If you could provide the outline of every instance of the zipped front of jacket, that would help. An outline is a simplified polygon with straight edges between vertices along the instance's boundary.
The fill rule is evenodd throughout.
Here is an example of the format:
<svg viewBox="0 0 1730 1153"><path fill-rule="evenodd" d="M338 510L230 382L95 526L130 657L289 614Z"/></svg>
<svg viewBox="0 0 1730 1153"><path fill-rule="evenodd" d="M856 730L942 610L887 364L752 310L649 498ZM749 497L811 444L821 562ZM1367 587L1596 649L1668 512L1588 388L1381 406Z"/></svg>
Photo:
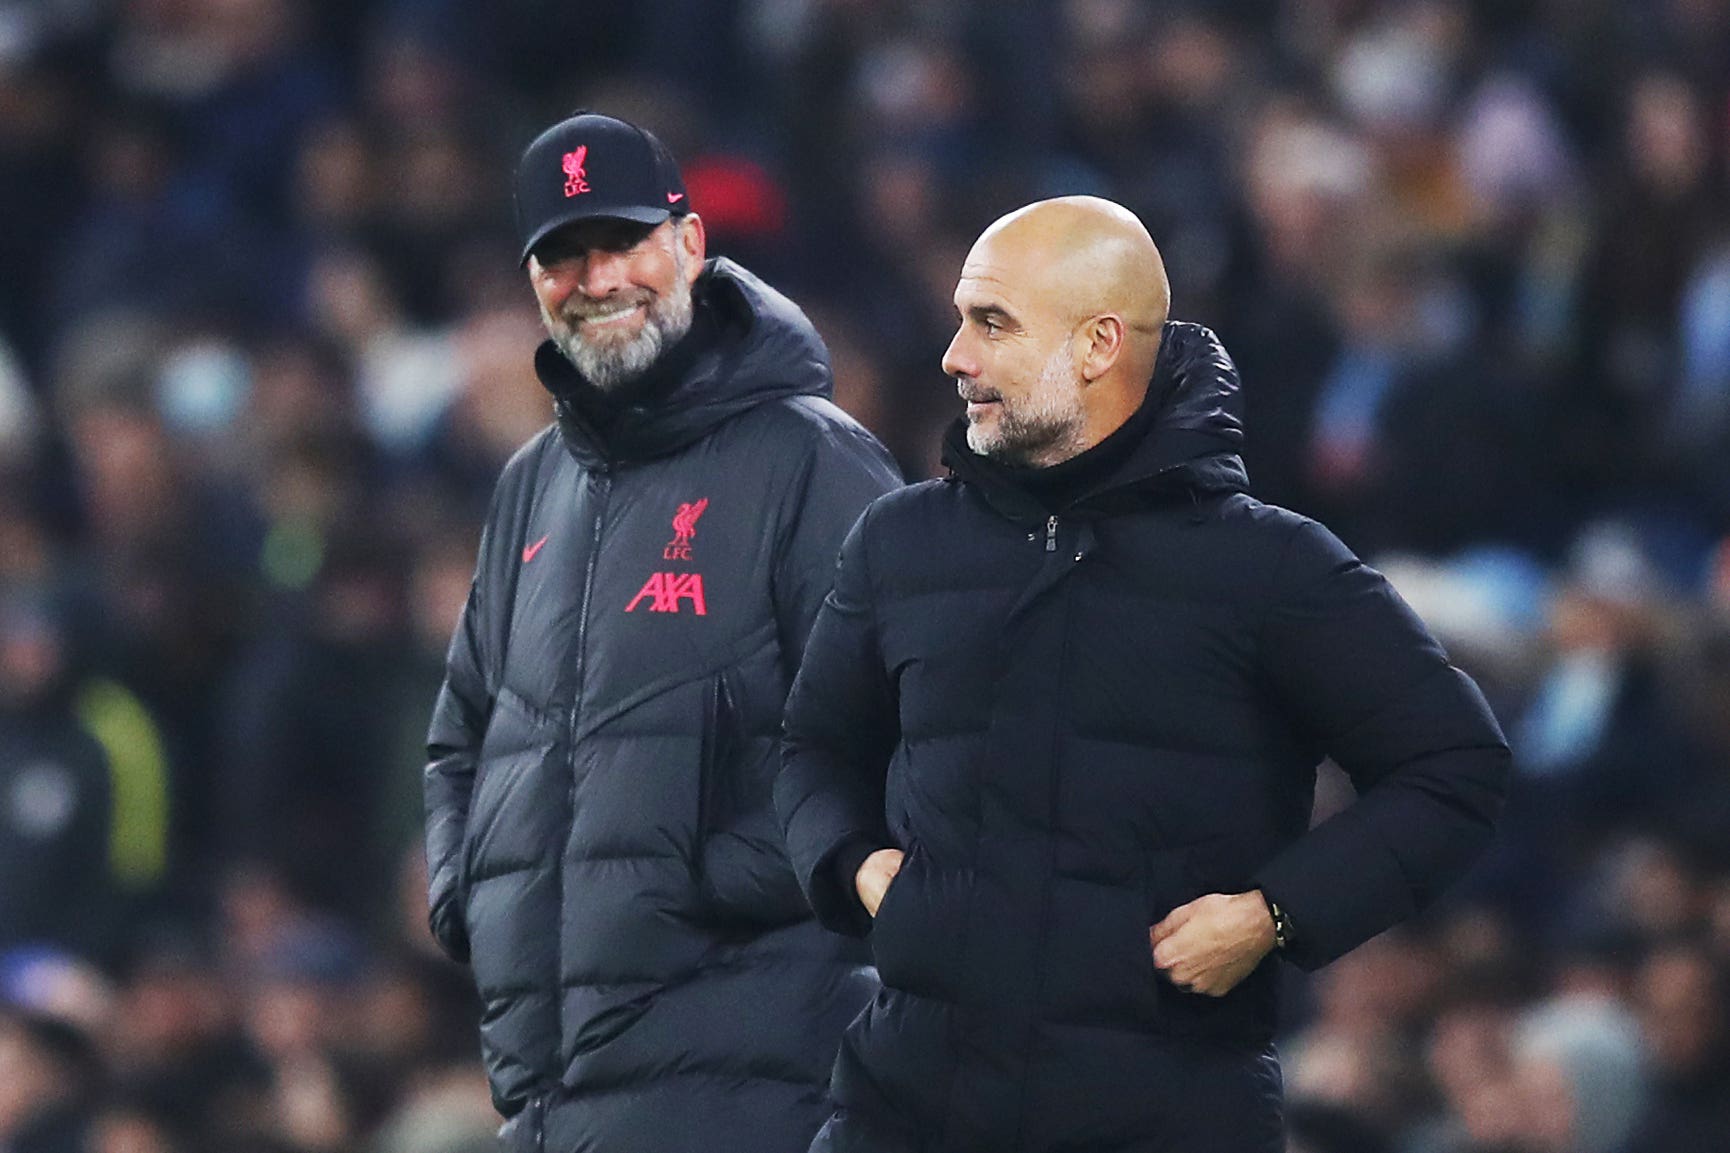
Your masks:
<svg viewBox="0 0 1730 1153"><path fill-rule="evenodd" d="M574 694L570 709L568 734L570 747L566 755L571 772L570 793L574 804L577 737L583 698L587 659L587 637L594 583L598 564L612 482L611 470L599 469L590 472L588 482L595 490L595 507L579 609L577 643L577 659Z"/></svg>
<svg viewBox="0 0 1730 1153"><path fill-rule="evenodd" d="M594 495L594 507L579 605L574 686L568 715L566 763L567 771L564 829L558 841L562 846L568 842L575 819L577 779L578 736L585 692L585 681L588 656L588 629L596 577L613 479L610 469L602 467L589 470L586 480ZM535 1153L544 1148L544 1112L546 1104L538 1102ZM553 871L558 907L563 908L565 871L562 866ZM553 996L556 1018L561 983L559 973L555 970ZM555 1020L555 1029L560 1038L560 1060L563 1060L563 1024Z"/></svg>

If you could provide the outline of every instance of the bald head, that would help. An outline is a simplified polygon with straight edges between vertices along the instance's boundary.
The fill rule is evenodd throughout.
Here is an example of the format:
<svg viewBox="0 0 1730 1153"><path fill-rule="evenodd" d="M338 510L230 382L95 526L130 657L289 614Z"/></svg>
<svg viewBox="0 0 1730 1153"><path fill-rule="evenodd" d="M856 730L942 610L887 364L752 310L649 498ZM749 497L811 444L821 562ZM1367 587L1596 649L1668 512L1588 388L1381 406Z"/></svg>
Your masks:
<svg viewBox="0 0 1730 1153"><path fill-rule="evenodd" d="M957 379L963 398L993 396L969 404L969 439L977 451L1012 459L1039 439L1025 416L1047 431L1062 426L1063 435L1025 454L1025 463L1038 465L1068 458L1113 432L1141 404L1150 381L1170 303L1170 289L1161 257L1144 225L1126 208L1101 198L1078 196L1039 201L1000 218L977 239L965 261L954 299L963 324L944 359L945 370Z"/></svg>
<svg viewBox="0 0 1730 1153"><path fill-rule="evenodd" d="M1127 328L1124 355L1137 368L1150 375L1161 331L1169 313L1170 289L1162 258L1144 224L1124 206L1096 196L1070 196L1036 202L1003 216L984 231L971 250L961 273L965 279L971 268L1025 285L1028 306L1048 311L1069 325L1102 315L1117 315Z"/></svg>

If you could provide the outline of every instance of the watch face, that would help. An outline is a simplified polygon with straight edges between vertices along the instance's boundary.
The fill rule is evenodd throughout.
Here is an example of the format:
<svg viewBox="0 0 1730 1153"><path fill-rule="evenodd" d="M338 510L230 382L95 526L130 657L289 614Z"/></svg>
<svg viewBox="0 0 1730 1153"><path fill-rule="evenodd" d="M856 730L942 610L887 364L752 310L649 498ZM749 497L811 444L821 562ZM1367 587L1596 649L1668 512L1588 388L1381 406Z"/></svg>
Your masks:
<svg viewBox="0 0 1730 1153"><path fill-rule="evenodd" d="M1283 910L1275 903L1269 901L1269 909L1273 919L1275 935L1275 947L1282 950L1287 946L1290 935L1291 925L1289 919Z"/></svg>

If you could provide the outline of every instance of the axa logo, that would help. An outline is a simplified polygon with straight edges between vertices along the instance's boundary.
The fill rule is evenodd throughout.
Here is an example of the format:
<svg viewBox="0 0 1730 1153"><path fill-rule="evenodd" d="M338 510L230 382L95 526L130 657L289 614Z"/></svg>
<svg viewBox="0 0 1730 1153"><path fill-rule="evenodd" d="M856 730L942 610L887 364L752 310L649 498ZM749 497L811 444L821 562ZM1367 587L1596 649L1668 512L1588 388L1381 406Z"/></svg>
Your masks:
<svg viewBox="0 0 1730 1153"><path fill-rule="evenodd" d="M565 197L570 198L592 190L586 180L585 168L588 145L579 145L575 150L564 155L562 162L562 170L566 177L564 192Z"/></svg>
<svg viewBox="0 0 1730 1153"><path fill-rule="evenodd" d="M682 602L688 600L697 616L706 616L706 603L701 573L657 573L651 576L624 610L628 613L635 611L645 600L649 601L648 611L660 613L678 613Z"/></svg>
<svg viewBox="0 0 1730 1153"><path fill-rule="evenodd" d="M663 560L692 560L692 543L696 530L696 525L709 504L707 497L694 502L682 503L672 520L675 536L663 549Z"/></svg>
<svg viewBox="0 0 1730 1153"><path fill-rule="evenodd" d="M707 611L703 579L700 573L658 572L651 575L624 610L629 613L648 601L648 611L660 613L679 613L683 603L688 601L696 616L707 616ZM693 561L693 544L698 522L709 505L707 497L691 502L681 503L672 519L674 538L663 547L663 559L673 561Z"/></svg>

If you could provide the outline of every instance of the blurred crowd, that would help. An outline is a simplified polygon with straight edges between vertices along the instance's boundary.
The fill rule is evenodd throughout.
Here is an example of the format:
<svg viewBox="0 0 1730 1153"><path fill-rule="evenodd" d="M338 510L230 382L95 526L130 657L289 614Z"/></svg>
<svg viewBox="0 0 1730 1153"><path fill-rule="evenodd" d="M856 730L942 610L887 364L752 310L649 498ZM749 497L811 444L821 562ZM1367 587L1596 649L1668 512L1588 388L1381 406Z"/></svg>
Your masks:
<svg viewBox="0 0 1730 1153"><path fill-rule="evenodd" d="M433 959L423 927L419 783L425 725L495 471L551 414L530 362L540 325L515 252L507 187L514 156L542 125L583 106L649 125L676 151L712 242L800 300L831 344L838 400L882 437L914 480L936 472L937 435L958 405L937 364L954 322L948 297L970 240L998 213L1047 194L1098 192L1135 209L1165 253L1177 316L1214 326L1243 370L1253 491L1325 521L1392 578L1489 693L1517 751L1507 826L1490 861L1429 917L1292 986L1285 1052L1295 1149L1308 1153L1689 1153L1730 1143L1730 0L657 0L0 0L0 1148L10 1153L437 1153L486 1148L491 1124L465 975ZM1345 803L1329 773L1321 805Z"/></svg>

